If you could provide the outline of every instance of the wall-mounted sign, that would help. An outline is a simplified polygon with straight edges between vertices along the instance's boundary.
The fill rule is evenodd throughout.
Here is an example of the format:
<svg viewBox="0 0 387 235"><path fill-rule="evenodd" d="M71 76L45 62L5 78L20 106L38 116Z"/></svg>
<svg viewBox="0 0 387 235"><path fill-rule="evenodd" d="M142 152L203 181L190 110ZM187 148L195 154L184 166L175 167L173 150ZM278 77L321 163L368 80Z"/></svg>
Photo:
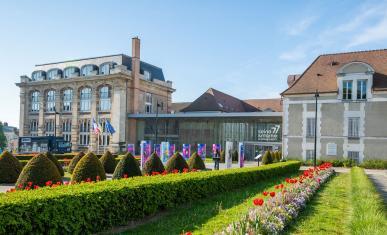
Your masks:
<svg viewBox="0 0 387 235"><path fill-rule="evenodd" d="M267 142L277 142L281 141L281 125L279 124L263 124L262 126L258 126L257 131L258 137L258 141Z"/></svg>
<svg viewBox="0 0 387 235"><path fill-rule="evenodd" d="M31 138L21 138L21 142L24 143L30 143L31 142Z"/></svg>
<svg viewBox="0 0 387 235"><path fill-rule="evenodd" d="M326 147L327 149L326 151L328 156L336 156L337 154L337 145L334 143L328 143Z"/></svg>

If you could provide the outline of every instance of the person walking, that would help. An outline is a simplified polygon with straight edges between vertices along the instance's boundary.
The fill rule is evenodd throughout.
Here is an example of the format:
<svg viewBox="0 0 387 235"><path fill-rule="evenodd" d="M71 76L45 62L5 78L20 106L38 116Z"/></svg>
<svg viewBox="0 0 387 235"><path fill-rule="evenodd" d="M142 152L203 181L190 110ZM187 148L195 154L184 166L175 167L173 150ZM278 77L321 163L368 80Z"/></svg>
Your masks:
<svg viewBox="0 0 387 235"><path fill-rule="evenodd" d="M214 170L219 170L220 157L220 153L218 149L217 149L213 158L214 162Z"/></svg>

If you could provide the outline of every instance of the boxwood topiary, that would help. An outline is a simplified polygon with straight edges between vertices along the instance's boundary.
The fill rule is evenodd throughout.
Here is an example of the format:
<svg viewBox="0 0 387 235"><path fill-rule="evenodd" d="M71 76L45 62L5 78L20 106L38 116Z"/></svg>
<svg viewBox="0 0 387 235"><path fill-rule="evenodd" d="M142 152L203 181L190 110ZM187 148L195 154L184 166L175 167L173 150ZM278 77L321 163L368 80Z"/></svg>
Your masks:
<svg viewBox="0 0 387 235"><path fill-rule="evenodd" d="M263 164L265 165L273 163L273 159L271 155L270 151L266 151L263 156L262 161Z"/></svg>
<svg viewBox="0 0 387 235"><path fill-rule="evenodd" d="M115 157L109 152L111 151L106 151L100 159L101 162L103 167L104 167L105 172L111 174L113 173L116 167L116 162Z"/></svg>
<svg viewBox="0 0 387 235"><path fill-rule="evenodd" d="M154 152L147 160L145 163L144 170L144 174L152 175L152 172L157 172L162 173L165 169L160 159L156 153Z"/></svg>
<svg viewBox="0 0 387 235"><path fill-rule="evenodd" d="M22 170L22 165L17 158L7 151L4 151L0 156L0 183L15 183L17 180L19 175Z"/></svg>
<svg viewBox="0 0 387 235"><path fill-rule="evenodd" d="M68 172L71 174L73 174L73 172L76 166L79 161L85 154L84 152L80 152L75 156L73 157L68 167Z"/></svg>
<svg viewBox="0 0 387 235"><path fill-rule="evenodd" d="M84 156L80 159L74 170L71 181L80 183L80 182L89 180L90 179L91 181L104 180L106 179L106 174L104 169L100 161L96 156L94 153L90 152Z"/></svg>
<svg viewBox="0 0 387 235"><path fill-rule="evenodd" d="M205 164L203 160L197 153L198 152L194 152L188 160L188 166L190 170L195 169L200 170L204 170L206 169Z"/></svg>
<svg viewBox="0 0 387 235"><path fill-rule="evenodd" d="M124 155L117 165L114 171L113 175L113 179L117 179L124 178L124 175L127 175L127 177L141 176L142 175L138 161L135 159L131 153L126 153L128 154Z"/></svg>
<svg viewBox="0 0 387 235"><path fill-rule="evenodd" d="M46 185L46 182L50 181L53 183L62 182L62 178L59 172L57 167L55 165L47 156L43 154L39 154L31 159L26 165L23 169L15 185L19 188L24 188L27 186L37 185L41 187ZM27 185L30 181L32 185Z"/></svg>
<svg viewBox="0 0 387 235"><path fill-rule="evenodd" d="M45 155L53 162L58 169L59 172L61 176L64 176L64 171L62 166L59 162L56 157L49 152L48 151Z"/></svg>
<svg viewBox="0 0 387 235"><path fill-rule="evenodd" d="M180 153L175 153L167 162L165 167L168 172L172 172L174 170L178 170L179 172L183 172L183 169L188 169L188 165L187 163Z"/></svg>

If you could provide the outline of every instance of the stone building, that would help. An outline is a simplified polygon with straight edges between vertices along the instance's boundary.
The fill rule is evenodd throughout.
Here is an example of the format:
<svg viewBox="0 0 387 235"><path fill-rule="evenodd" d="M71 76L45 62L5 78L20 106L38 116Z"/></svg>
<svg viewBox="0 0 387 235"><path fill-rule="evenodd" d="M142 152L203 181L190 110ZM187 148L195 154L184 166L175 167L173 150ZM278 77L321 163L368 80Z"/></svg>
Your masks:
<svg viewBox="0 0 387 235"><path fill-rule="evenodd" d="M316 159L352 159L359 162L369 159L387 159L387 127L386 123L387 111L387 50L374 50L321 55L299 76L289 76L288 80L289 88L282 93L283 99L283 150L284 157L293 158L301 158L306 161L314 158L314 137L317 136ZM315 133L315 94L317 90L319 94L317 108L317 124Z"/></svg>
<svg viewBox="0 0 387 235"><path fill-rule="evenodd" d="M162 69L153 65L140 61L140 39L132 38L132 57L120 54L37 65L31 76L21 76L20 82L16 84L20 89L20 136L36 136L51 135L62 136L67 140L71 142L73 151L85 150L100 151L105 148L115 152L125 149L126 144L136 141L136 119L128 119L128 114L154 113L158 105L160 113L167 113L171 104L171 95L174 90L170 81L165 81ZM104 124L106 120L110 122L116 131L113 135L109 135L105 129ZM92 130L93 120L101 125L102 133L98 135L94 134Z"/></svg>
<svg viewBox="0 0 387 235"><path fill-rule="evenodd" d="M13 152L17 150L18 144L18 139L19 129L18 131L17 127L9 126L7 122L4 122L3 125L3 131L7 141L7 144L6 149L11 152Z"/></svg>

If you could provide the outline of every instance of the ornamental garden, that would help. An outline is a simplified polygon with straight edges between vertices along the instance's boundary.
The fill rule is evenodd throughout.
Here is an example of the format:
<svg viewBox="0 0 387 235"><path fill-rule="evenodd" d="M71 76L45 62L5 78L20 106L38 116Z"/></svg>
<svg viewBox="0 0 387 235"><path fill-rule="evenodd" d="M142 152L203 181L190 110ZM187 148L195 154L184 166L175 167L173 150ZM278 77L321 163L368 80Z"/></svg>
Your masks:
<svg viewBox="0 0 387 235"><path fill-rule="evenodd" d="M323 162L317 167L301 167L301 161L280 159L280 152L266 152L263 157L263 165L259 166L219 170L209 169L208 160L204 161L196 152L186 161L178 151L164 164L156 153L151 154L142 167L138 159L130 153L114 157L108 150L101 157L91 152L71 155L56 155L49 153L24 156L13 155L5 150L0 156L0 185L13 185L8 191L0 194L0 234L89 234L103 232L108 233L137 234L317 234L384 234L387 230L386 207L379 193L360 167L347 168L348 173L337 173L330 162Z"/></svg>

